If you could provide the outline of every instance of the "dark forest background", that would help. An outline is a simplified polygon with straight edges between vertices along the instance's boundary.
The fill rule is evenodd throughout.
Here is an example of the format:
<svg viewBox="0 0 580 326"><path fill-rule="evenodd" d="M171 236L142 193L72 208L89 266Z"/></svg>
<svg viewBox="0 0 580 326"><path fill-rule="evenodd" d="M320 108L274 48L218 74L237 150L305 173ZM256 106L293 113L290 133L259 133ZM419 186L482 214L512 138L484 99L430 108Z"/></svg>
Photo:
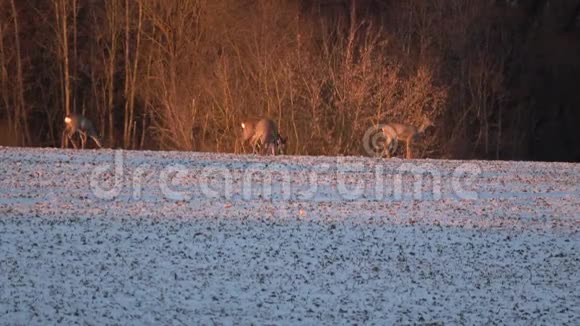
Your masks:
<svg viewBox="0 0 580 326"><path fill-rule="evenodd" d="M93 121L106 148L241 152L238 136L240 119L251 116L271 116L288 138L289 154L320 155L363 155L362 137L370 126L394 120L418 125L427 116L436 123L416 146L417 156L433 158L580 161L580 0L494 0L137 0L0 0L0 145L60 147L66 112L81 112Z"/></svg>

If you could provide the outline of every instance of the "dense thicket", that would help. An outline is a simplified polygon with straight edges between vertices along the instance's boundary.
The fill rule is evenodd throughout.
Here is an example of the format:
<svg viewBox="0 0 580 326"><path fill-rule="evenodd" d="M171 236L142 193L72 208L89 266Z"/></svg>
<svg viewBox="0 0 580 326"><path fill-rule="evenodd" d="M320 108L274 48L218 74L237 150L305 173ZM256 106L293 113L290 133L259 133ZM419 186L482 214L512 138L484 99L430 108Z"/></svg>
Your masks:
<svg viewBox="0 0 580 326"><path fill-rule="evenodd" d="M246 116L270 116L280 124L281 131L288 136L289 154L364 154L362 139L366 130L373 125L394 120L417 124L426 116L437 123L417 145L416 152L425 157L580 161L580 0L569 1L397 0L287 0L271 1L249 0L111 0L105 1L71 0L0 0L0 144L28 146L60 146L66 112L82 112L95 123L106 147L239 152L239 121Z"/></svg>

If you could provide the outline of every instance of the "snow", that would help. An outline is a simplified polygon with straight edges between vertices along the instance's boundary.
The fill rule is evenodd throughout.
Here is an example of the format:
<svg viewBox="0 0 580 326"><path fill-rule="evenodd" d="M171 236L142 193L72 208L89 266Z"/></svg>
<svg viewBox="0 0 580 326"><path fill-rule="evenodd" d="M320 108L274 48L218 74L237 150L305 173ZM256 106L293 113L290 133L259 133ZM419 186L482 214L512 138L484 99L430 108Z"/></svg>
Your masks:
<svg viewBox="0 0 580 326"><path fill-rule="evenodd" d="M163 325L198 324L508 324L580 324L580 164L566 163L411 160L383 160L359 157L264 157L245 155L175 152L0 148L0 325L88 324Z"/></svg>

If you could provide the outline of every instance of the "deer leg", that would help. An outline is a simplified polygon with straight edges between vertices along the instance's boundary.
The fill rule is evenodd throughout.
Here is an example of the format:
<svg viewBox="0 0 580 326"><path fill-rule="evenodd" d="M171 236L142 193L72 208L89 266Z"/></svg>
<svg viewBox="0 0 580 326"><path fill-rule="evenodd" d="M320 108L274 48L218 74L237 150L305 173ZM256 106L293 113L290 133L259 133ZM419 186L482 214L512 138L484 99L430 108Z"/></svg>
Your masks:
<svg viewBox="0 0 580 326"><path fill-rule="evenodd" d="M99 148L102 148L102 146L100 142L97 137L93 136L91 136L91 137L95 143Z"/></svg>
<svg viewBox="0 0 580 326"><path fill-rule="evenodd" d="M269 144L267 143L263 144L262 144L260 149L261 151L261 155L266 155L268 152L269 148Z"/></svg>
<svg viewBox="0 0 580 326"><path fill-rule="evenodd" d="M84 150L86 146L87 145L88 137L89 137L87 133L85 132L81 134L82 144L83 142L82 147Z"/></svg>
<svg viewBox="0 0 580 326"><path fill-rule="evenodd" d="M410 150L411 141L409 141L411 140L407 141L406 148L407 159L411 159L412 158L412 154Z"/></svg>
<svg viewBox="0 0 580 326"><path fill-rule="evenodd" d="M246 154L247 152L247 146L246 141L242 141L241 144L241 150L243 154ZM251 148L252 145L250 141L250 143L249 142Z"/></svg>
<svg viewBox="0 0 580 326"><path fill-rule="evenodd" d="M261 139L260 140L259 154L262 155L266 155L267 152L269 148L269 144Z"/></svg>
<svg viewBox="0 0 580 326"><path fill-rule="evenodd" d="M72 144L74 148L74 149L78 149L78 147L76 143L72 138L72 135L70 134L68 134L68 138Z"/></svg>
<svg viewBox="0 0 580 326"><path fill-rule="evenodd" d="M78 134L80 134L81 142L81 149L85 149L87 137L85 133L81 132Z"/></svg>
<svg viewBox="0 0 580 326"><path fill-rule="evenodd" d="M254 154L256 153L256 145L253 140L250 140L249 144L250 144L251 153Z"/></svg>
<svg viewBox="0 0 580 326"><path fill-rule="evenodd" d="M68 134L66 129L64 129L62 134L61 137L61 148L67 148L68 146Z"/></svg>
<svg viewBox="0 0 580 326"><path fill-rule="evenodd" d="M285 140L280 136L279 136L275 144L275 148L277 151L277 155L285 155Z"/></svg>
<svg viewBox="0 0 580 326"><path fill-rule="evenodd" d="M255 136L255 135L250 139L250 143L252 150L252 154L257 154L258 152L258 148L257 150L259 138L258 140Z"/></svg>
<svg viewBox="0 0 580 326"><path fill-rule="evenodd" d="M242 141L241 145L242 149L242 153L245 154L253 153L254 149L254 148L253 144L251 140L247 140L249 141ZM249 150L248 148L249 145Z"/></svg>
<svg viewBox="0 0 580 326"><path fill-rule="evenodd" d="M398 139L394 137L390 137L387 139L386 150L387 154L387 158L390 158L396 154L396 151L398 147Z"/></svg>

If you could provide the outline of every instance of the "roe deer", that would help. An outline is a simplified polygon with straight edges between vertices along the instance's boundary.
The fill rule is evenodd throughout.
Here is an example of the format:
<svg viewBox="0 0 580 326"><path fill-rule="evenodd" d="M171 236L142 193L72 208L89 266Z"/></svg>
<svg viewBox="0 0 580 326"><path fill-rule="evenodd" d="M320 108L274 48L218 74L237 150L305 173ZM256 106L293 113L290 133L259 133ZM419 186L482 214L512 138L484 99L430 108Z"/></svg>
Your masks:
<svg viewBox="0 0 580 326"><path fill-rule="evenodd" d="M75 133L79 133L81 140L81 148L85 149L84 148L88 137L92 138L93 140L99 148L103 148L93 125L91 121L85 117L79 114L74 113L65 117L64 122L65 120L66 127L64 133L73 145L76 150L77 146L72 139L72 137Z"/></svg>
<svg viewBox="0 0 580 326"><path fill-rule="evenodd" d="M243 130L242 133L242 142L249 141L254 153L258 153L258 147L263 155L268 152L276 156L276 150L283 155L286 143L286 138L282 137L278 132L278 129L273 120L265 118L256 122L255 120L245 120L241 125Z"/></svg>
<svg viewBox="0 0 580 326"><path fill-rule="evenodd" d="M383 126L382 131L386 139L385 146L385 150L387 153L387 158L391 157L390 150L388 147L395 148L391 150L395 153L399 141L404 141L406 144L406 158L411 160L412 156L410 148L412 143L418 140L419 135L423 133L429 126L435 126L434 123L427 118L424 118L422 124L418 128L412 125L400 123L388 123Z"/></svg>

